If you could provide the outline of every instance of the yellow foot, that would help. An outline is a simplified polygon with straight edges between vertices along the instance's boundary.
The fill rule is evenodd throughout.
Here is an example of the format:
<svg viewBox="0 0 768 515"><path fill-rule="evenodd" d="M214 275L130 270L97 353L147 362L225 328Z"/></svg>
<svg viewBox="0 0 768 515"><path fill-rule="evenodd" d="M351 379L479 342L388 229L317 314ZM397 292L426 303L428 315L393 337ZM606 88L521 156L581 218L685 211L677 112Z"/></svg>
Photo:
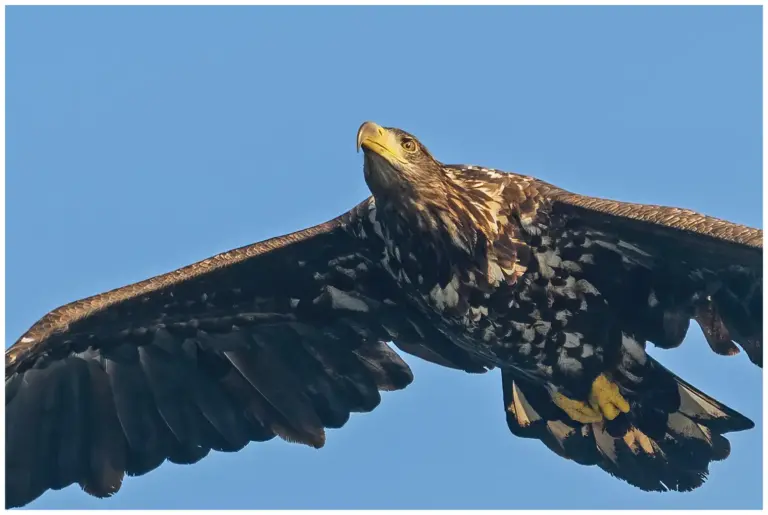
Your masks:
<svg viewBox="0 0 768 515"><path fill-rule="evenodd" d="M557 406L564 410L569 417L578 422L587 423L599 422L604 419L613 420L621 413L627 413L630 406L620 393L617 385L601 374L593 383L589 397L589 403L571 399L556 391L552 397Z"/></svg>
<svg viewBox="0 0 768 515"><path fill-rule="evenodd" d="M590 405L595 409L599 409L607 420L613 420L621 413L628 413L630 408L629 404L620 393L617 385L609 380L602 374L592 383L591 392L589 398Z"/></svg>
<svg viewBox="0 0 768 515"><path fill-rule="evenodd" d="M559 407L572 419L579 422L585 423L600 422L603 418L599 412L594 410L589 404L579 401L571 399L558 392L555 392L552 397L555 404Z"/></svg>

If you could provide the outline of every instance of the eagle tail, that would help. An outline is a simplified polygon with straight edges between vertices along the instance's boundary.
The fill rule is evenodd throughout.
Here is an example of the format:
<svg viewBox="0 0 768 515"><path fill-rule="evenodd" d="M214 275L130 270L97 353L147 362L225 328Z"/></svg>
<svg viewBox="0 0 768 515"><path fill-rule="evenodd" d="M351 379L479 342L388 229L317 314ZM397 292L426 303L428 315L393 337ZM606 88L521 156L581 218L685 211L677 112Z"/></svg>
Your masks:
<svg viewBox="0 0 768 515"><path fill-rule="evenodd" d="M646 491L689 491L703 485L709 473L709 463L727 458L730 453L730 443L722 434L748 429L754 426L752 421L703 393L653 361L642 383L646 387L633 392L620 387L630 404L630 412L610 421L583 423L572 420L554 404L546 385L535 383L506 370L501 371L508 428L516 436L539 439L551 450L562 457L583 465L596 465L612 475Z"/></svg>

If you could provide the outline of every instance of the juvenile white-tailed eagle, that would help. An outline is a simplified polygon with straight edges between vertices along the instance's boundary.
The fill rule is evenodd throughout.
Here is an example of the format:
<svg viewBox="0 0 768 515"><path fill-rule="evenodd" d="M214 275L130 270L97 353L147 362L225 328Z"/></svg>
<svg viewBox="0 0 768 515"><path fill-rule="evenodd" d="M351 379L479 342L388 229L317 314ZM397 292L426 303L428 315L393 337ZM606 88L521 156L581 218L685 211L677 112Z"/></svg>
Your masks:
<svg viewBox="0 0 768 515"><path fill-rule="evenodd" d="M691 490L704 483L710 463L730 454L724 433L751 428L754 423L683 381L645 353L647 341L667 349L681 344L691 319L698 321L713 351L728 356L744 349L753 363L762 367L762 232L683 209L626 203L577 195L531 177L473 166L444 165L410 134L368 122L360 127L356 141L364 151L364 174L373 196L340 217L315 227L220 254L172 272L62 306L45 315L6 351L6 506L21 507L47 491L77 483L92 496L108 496L118 491L125 474L141 476L165 462L193 464L214 450L231 452L275 436L321 448L325 429L343 427L352 412L370 412L380 403L380 390L404 389L412 380L410 369L386 342L425 360L471 373L500 368L507 424L514 435L539 439L557 454L585 465L595 465L644 490Z"/></svg>

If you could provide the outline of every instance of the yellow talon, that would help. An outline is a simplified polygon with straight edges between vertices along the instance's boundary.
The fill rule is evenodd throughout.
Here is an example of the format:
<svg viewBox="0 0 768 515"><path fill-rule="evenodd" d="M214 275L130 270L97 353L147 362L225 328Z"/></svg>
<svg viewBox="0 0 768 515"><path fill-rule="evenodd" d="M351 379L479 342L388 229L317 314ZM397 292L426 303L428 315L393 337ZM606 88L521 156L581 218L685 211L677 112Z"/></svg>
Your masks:
<svg viewBox="0 0 768 515"><path fill-rule="evenodd" d="M554 403L564 411L573 420L584 423L600 422L604 418L608 420L614 420L621 412L628 413L630 408L628 403L620 393L617 385L601 374L595 380L592 385L588 403L571 399L558 392L554 393L552 397Z"/></svg>
<svg viewBox="0 0 768 515"><path fill-rule="evenodd" d="M605 377L602 373L593 382L589 399L589 403L595 410L599 410L607 420L614 420L621 412L625 413L629 412L630 408L629 404L620 393L617 385Z"/></svg>
<svg viewBox="0 0 768 515"><path fill-rule="evenodd" d="M602 420L602 416L588 404L583 402L571 399L558 392L555 392L552 397L554 402L559 407L572 419L579 422L586 423L598 422Z"/></svg>

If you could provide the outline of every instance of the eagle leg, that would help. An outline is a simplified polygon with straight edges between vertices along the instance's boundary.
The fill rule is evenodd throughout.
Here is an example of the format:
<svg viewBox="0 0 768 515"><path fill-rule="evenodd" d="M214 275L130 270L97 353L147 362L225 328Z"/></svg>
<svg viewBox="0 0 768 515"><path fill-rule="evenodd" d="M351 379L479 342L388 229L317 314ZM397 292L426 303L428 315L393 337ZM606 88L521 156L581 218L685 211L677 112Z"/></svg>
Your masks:
<svg viewBox="0 0 768 515"><path fill-rule="evenodd" d="M552 397L555 404L563 410L571 419L583 423L599 422L604 419L613 420L621 413L629 412L629 404L619 391L618 386L601 373L592 384L588 402L573 400L558 392L554 393Z"/></svg>

